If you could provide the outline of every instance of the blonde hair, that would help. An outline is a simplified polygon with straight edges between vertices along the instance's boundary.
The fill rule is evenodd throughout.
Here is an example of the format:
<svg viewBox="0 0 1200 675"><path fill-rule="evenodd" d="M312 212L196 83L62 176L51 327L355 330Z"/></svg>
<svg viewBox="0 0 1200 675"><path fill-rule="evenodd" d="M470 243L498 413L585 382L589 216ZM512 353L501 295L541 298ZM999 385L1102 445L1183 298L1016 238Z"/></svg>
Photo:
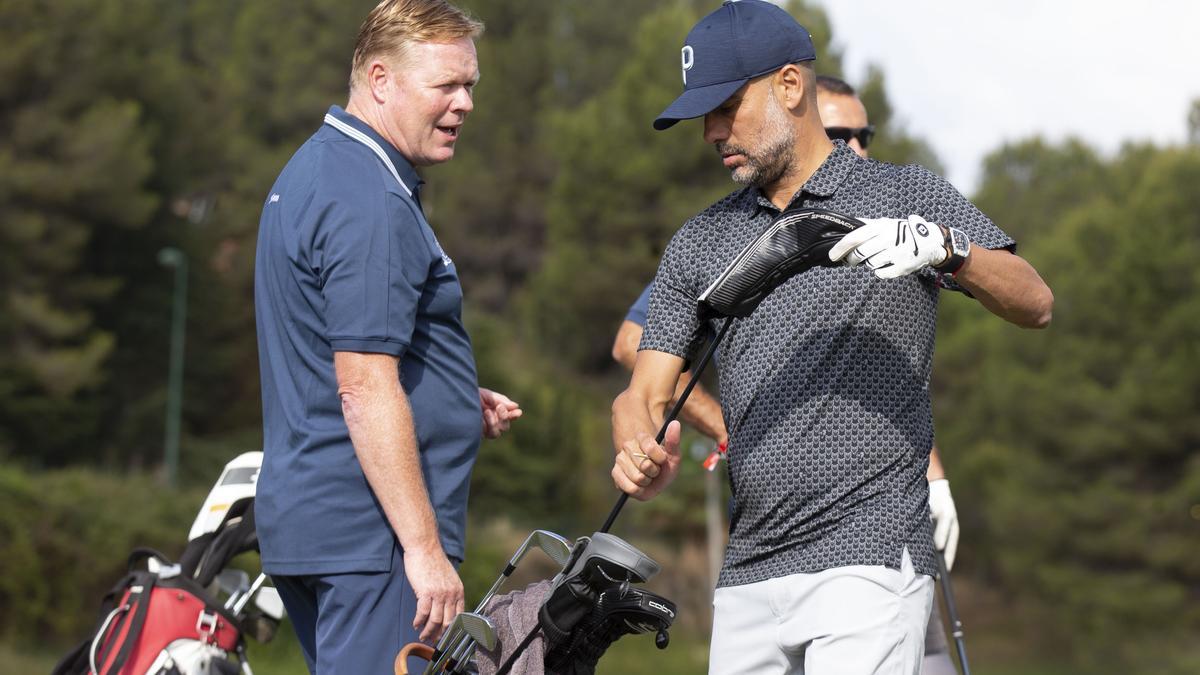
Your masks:
<svg viewBox="0 0 1200 675"><path fill-rule="evenodd" d="M350 85L353 90L355 83L366 75L366 69L373 60L380 57L390 60L398 60L404 56L408 46L413 42L433 42L448 41L464 37L476 38L483 33L484 24L445 0L383 0L367 16L358 32L352 63Z"/></svg>

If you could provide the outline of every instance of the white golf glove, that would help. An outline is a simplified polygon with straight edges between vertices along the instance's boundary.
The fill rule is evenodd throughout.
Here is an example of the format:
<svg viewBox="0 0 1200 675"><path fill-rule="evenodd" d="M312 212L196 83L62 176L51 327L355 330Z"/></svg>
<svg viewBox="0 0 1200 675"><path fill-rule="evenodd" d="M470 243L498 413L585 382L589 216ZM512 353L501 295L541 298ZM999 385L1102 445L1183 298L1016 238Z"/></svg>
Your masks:
<svg viewBox="0 0 1200 675"><path fill-rule="evenodd" d="M948 571L952 568L956 552L959 535L959 525L956 510L947 479L938 479L929 482L929 504L932 518L935 524L935 528L933 537L935 548L943 553Z"/></svg>
<svg viewBox="0 0 1200 675"><path fill-rule="evenodd" d="M861 219L864 225L846 235L830 249L829 256L832 261L842 261L849 266L855 266L865 262L880 279L892 279L913 273L926 266L938 265L947 259L945 232L939 226L926 221L918 215L910 215L907 219L885 218Z"/></svg>

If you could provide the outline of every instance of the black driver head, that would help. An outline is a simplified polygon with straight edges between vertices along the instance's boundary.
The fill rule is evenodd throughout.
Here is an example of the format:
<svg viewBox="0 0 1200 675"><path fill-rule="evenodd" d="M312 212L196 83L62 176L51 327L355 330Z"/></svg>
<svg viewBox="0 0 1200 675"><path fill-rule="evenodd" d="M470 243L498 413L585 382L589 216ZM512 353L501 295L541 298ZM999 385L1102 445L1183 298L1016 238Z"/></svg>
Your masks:
<svg viewBox="0 0 1200 675"><path fill-rule="evenodd" d="M722 273L698 299L719 316L747 317L768 294L791 277L817 266L834 266L838 264L829 260L828 253L832 246L847 233L863 225L861 221L853 217L821 209L793 207L782 211L762 235L742 250Z"/></svg>

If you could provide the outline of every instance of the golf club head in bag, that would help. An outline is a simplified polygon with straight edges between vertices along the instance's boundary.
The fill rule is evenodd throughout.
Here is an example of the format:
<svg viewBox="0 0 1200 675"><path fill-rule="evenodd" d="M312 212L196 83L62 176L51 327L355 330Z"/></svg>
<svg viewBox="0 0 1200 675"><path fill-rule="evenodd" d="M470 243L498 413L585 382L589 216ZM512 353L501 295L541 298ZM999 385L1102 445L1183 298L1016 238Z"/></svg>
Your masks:
<svg viewBox="0 0 1200 675"><path fill-rule="evenodd" d="M227 463L211 491L207 496L193 524L188 536L189 541L194 540L206 533L215 532L221 524L232 505L240 500L254 497L256 493L256 484L262 461L263 454L260 450L243 453Z"/></svg>
<svg viewBox="0 0 1200 675"><path fill-rule="evenodd" d="M699 300L720 316L746 318L770 292L793 276L817 266L837 266L828 257L829 249L847 233L863 225L858 219L822 209L792 207L782 211L762 235L738 254L722 273L701 295Z"/></svg>
<svg viewBox="0 0 1200 675"><path fill-rule="evenodd" d="M669 629L676 615L676 606L671 600L625 582L618 586L601 592L591 612L579 621L568 640L553 647L544 658L545 670L561 675L589 675L593 673L599 660L611 645L622 636L629 634L656 633L655 645L664 650L669 644Z"/></svg>
<svg viewBox="0 0 1200 675"><path fill-rule="evenodd" d="M604 630L611 637L603 648L625 632L642 632L633 626L654 626L655 630L667 628L674 617L674 604L659 597L649 598L630 584L644 582L657 575L661 568L656 562L625 541L609 533L597 532L590 537L583 537L576 543L573 558L566 570L555 579L552 590L539 611L538 624L544 634L549 654L555 654L556 672L564 671L566 664L576 663L587 667L570 647L582 645L591 633L597 633L611 621L621 622L628 620L629 631ZM587 657L593 668L602 651L598 642L591 648ZM644 598L649 614L634 618ZM624 614L619 616L611 608L620 605ZM671 619L664 624L663 617L668 614ZM570 670L567 672L591 672L587 670Z"/></svg>
<svg viewBox="0 0 1200 675"><path fill-rule="evenodd" d="M427 655L418 642L406 646L405 659L408 654L426 659L429 663L423 673L446 673L469 672L472 667L471 659L478 645L488 652L495 648L497 639L495 629L490 620L484 613L502 585L515 571L528 552L535 549L541 550L554 564L560 575L572 558L573 545L563 537L551 531L538 529L530 533L512 556L501 573L479 602L473 612L463 612L457 615L432 650ZM401 664L403 659L397 658L397 664Z"/></svg>
<svg viewBox="0 0 1200 675"><path fill-rule="evenodd" d="M471 612L459 612L451 623L439 644L432 654L426 673L450 673L467 672L468 662L477 645L487 650L495 649L497 638L495 626L487 617ZM449 640L444 639L448 635L455 636Z"/></svg>
<svg viewBox="0 0 1200 675"><path fill-rule="evenodd" d="M561 571L567 564L571 558L573 547L565 538L551 531L539 529L532 532L514 554L500 575L483 597L474 611L478 613L482 613L503 582L510 577L529 550L535 548L539 549L549 557Z"/></svg>

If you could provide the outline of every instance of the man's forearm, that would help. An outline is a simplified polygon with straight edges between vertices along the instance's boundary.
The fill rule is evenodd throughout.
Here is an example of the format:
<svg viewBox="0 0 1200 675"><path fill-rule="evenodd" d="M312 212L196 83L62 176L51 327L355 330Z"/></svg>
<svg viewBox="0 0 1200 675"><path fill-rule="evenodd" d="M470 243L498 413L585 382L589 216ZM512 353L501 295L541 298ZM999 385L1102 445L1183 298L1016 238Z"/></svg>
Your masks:
<svg viewBox="0 0 1200 675"><path fill-rule="evenodd" d="M612 411L613 435L615 440L635 437L639 432L647 433L652 436L656 433L664 418L668 400L663 400L652 403L640 394L627 389L614 400Z"/></svg>
<svg viewBox="0 0 1200 675"><path fill-rule="evenodd" d="M720 442L727 440L727 432L724 422L722 409L716 399L707 392L703 385L697 383L680 412L681 419L690 424L706 436ZM692 378L691 372L683 372L679 379L674 397L670 403L673 407Z"/></svg>
<svg viewBox="0 0 1200 675"><path fill-rule="evenodd" d="M407 398L399 382L394 359L390 367L338 386L343 412L359 463L394 532L405 550L422 551L442 551L436 520L428 495L421 470L411 413Z"/></svg>
<svg viewBox="0 0 1200 675"><path fill-rule="evenodd" d="M981 247L972 247L966 262L956 276L956 280L976 297L989 311L1019 326L1030 328L1043 328L1050 323L1053 305L1053 294L1032 266L1022 258L1005 250L991 250Z"/></svg>
<svg viewBox="0 0 1200 675"><path fill-rule="evenodd" d="M720 404L701 384L697 383L680 413L680 418L693 426L703 434L719 442L726 440L727 434ZM642 326L626 319L622 324L615 339L612 354L614 359L632 373L636 363L637 351L643 332ZM674 394L668 405L673 406L682 395L683 391L691 380L690 372L685 372L680 375Z"/></svg>

